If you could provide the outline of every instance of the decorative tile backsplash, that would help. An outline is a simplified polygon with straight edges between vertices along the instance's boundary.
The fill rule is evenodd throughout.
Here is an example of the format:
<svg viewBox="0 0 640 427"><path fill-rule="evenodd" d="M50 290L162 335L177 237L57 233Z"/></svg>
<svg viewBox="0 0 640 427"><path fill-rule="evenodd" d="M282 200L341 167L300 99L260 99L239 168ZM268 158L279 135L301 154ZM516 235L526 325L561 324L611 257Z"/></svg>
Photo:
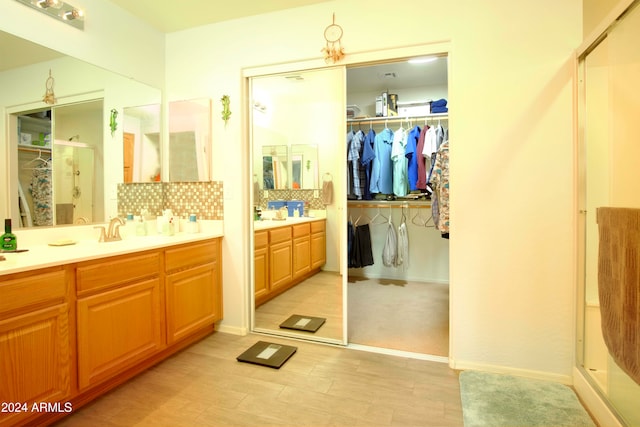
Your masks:
<svg viewBox="0 0 640 427"><path fill-rule="evenodd" d="M258 190L256 194L253 195L257 205L263 209L267 209L267 205L269 201L288 200L298 200L309 201L309 209L325 209L325 206L322 201L322 189L315 189L276 190L270 189L268 192L268 197L264 198L264 190ZM313 197L315 192L317 192L318 197Z"/></svg>
<svg viewBox="0 0 640 427"><path fill-rule="evenodd" d="M211 220L223 220L223 182L219 181L211 182L175 182L153 183L130 183L118 185L118 216L125 217L128 212L138 216L143 209L147 209L151 214L158 215L165 209L171 209L174 214L181 217L196 214L198 219Z"/></svg>

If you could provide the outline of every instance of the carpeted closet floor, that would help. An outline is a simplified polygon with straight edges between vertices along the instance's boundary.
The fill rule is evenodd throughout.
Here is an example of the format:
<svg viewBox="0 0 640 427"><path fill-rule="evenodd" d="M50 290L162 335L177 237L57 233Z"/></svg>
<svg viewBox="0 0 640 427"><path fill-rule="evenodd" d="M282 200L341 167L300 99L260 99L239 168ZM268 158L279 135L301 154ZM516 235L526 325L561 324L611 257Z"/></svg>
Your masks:
<svg viewBox="0 0 640 427"><path fill-rule="evenodd" d="M348 286L348 330L350 343L448 357L449 341L449 284L429 283L388 279L369 279L350 276Z"/></svg>

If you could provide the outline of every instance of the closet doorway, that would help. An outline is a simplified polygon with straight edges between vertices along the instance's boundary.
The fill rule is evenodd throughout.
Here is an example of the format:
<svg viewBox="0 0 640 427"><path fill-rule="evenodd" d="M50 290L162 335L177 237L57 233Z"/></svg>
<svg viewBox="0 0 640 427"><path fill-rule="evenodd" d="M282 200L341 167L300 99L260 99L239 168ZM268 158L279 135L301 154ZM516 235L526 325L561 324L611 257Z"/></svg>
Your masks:
<svg viewBox="0 0 640 427"><path fill-rule="evenodd" d="M351 236L346 262L348 266L347 307L348 342L350 346L373 348L418 354L436 360L447 361L449 354L449 246L448 233L434 223L432 208L437 195L431 193L436 185L427 185L429 170L441 144L448 140L448 58L446 54L347 67L347 193L348 229ZM398 175L412 175L406 184L397 185ZM427 138L427 147L419 139L421 134ZM413 169L418 162L423 162L424 168ZM440 135L433 146L432 134ZM371 161L371 148L377 159ZM374 170L381 167L383 175ZM415 144L407 143L412 137ZM391 170L391 176L383 176Z"/></svg>

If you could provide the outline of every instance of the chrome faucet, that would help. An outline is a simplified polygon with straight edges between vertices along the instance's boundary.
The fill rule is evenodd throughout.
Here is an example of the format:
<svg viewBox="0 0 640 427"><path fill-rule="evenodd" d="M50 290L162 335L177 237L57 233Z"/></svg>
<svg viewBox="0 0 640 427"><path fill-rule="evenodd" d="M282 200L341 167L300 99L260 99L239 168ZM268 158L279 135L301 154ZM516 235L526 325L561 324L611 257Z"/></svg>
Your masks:
<svg viewBox="0 0 640 427"><path fill-rule="evenodd" d="M105 226L95 226L94 228L102 230L100 232L99 242L107 242L123 240L122 239L119 232L119 226L125 224L124 220L118 217L116 217L111 219L108 227L108 231L105 231Z"/></svg>

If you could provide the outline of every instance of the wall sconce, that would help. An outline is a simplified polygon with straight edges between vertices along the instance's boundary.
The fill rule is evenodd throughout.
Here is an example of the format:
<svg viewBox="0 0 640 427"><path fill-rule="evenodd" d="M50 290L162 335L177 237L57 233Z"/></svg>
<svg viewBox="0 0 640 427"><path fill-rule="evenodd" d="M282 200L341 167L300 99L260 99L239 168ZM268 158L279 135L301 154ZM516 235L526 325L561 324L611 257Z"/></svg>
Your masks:
<svg viewBox="0 0 640 427"><path fill-rule="evenodd" d="M84 28L84 15L83 11L61 0L15 0L17 1L62 22L66 23L78 29L83 30Z"/></svg>

